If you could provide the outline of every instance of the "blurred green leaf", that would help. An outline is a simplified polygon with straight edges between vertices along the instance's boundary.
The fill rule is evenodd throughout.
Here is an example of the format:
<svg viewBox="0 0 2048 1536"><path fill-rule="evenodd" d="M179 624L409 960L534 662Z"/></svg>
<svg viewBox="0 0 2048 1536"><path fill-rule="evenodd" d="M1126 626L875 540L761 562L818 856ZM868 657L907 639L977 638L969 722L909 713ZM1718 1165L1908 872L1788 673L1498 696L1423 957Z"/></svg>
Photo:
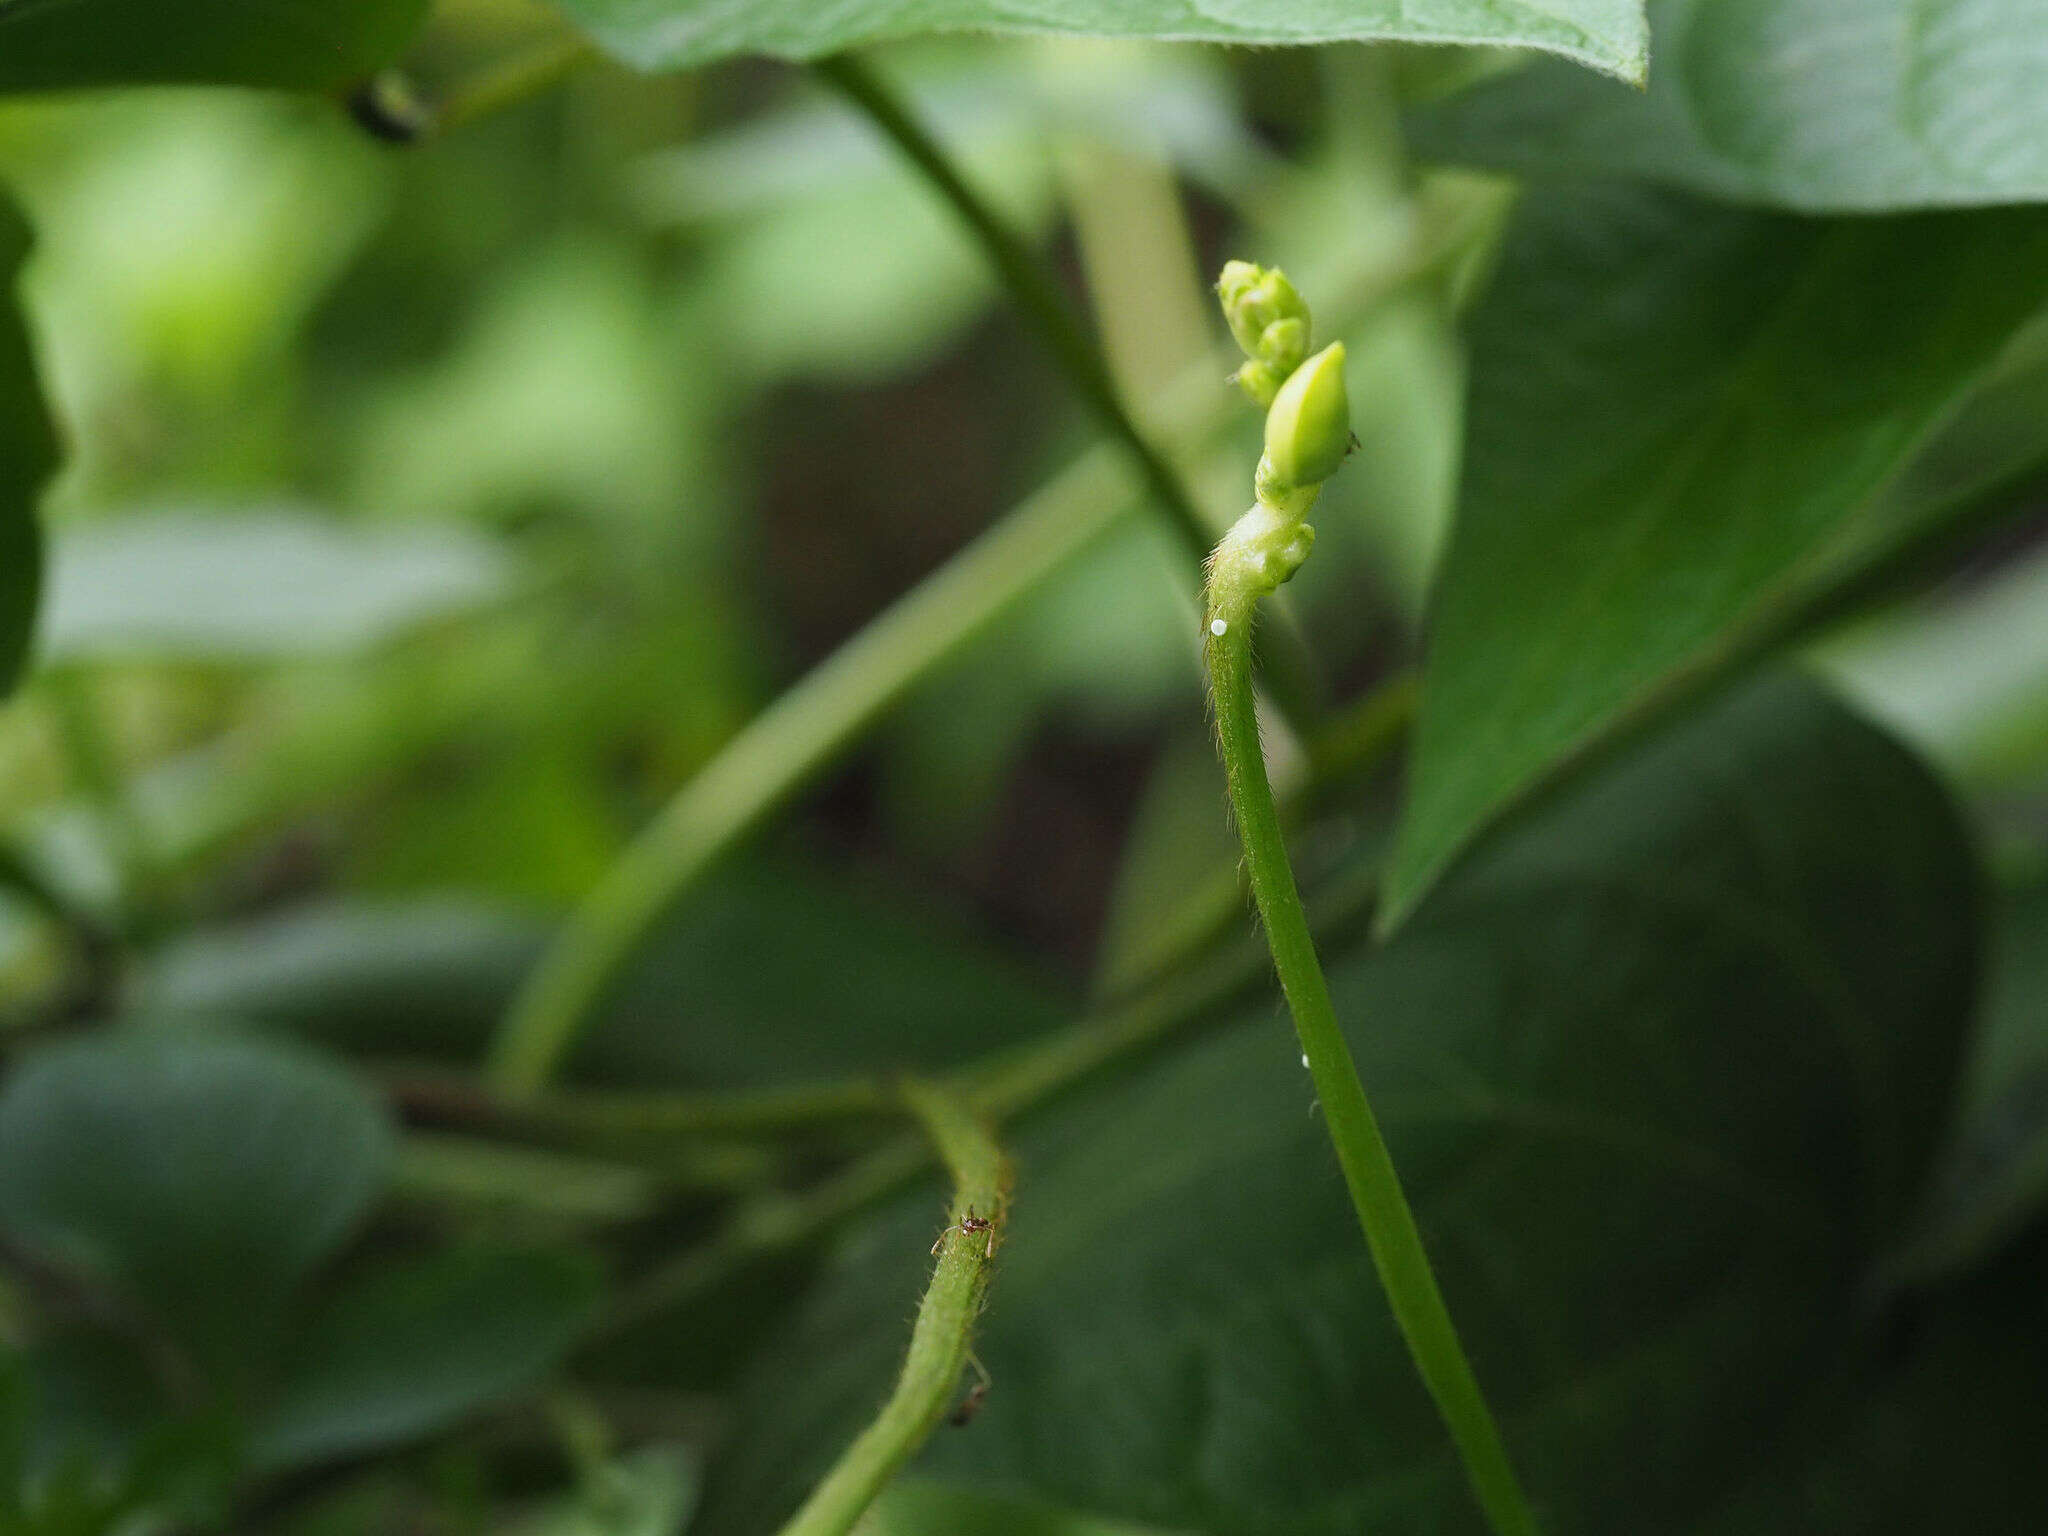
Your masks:
<svg viewBox="0 0 2048 1536"><path fill-rule="evenodd" d="M42 400L31 344L15 294L19 272L32 240L28 227L6 196L0 194L0 697L11 692L23 669L34 624L41 577L42 547L35 512L44 481L56 465L57 449L53 428Z"/></svg>
<svg viewBox="0 0 2048 1536"><path fill-rule="evenodd" d="M400 1445L437 1431L534 1386L564 1358L598 1301L597 1277L591 1261L577 1252L462 1248L420 1262L375 1270L332 1299L289 1353L280 1390L261 1415L250 1455L258 1469L276 1472Z"/></svg>
<svg viewBox="0 0 2048 1536"><path fill-rule="evenodd" d="M1167 1532L1073 1514L1022 1501L994 1498L980 1492L920 1479L901 1479L884 1491L859 1529L860 1536L951 1536L970 1531L976 1536L1170 1536Z"/></svg>
<svg viewBox="0 0 2048 1536"><path fill-rule="evenodd" d="M736 54L761 53L798 61L860 44L930 32L995 32L1137 37L1244 44L1305 43L1376 39L1516 45L1547 49L1628 80L1642 79L1648 38L1637 0L1555 0L1545 7L1514 0L1252 0L1192 8L1179 0L936 0L862 0L821 8L805 0L753 0L737 6L726 0L564 0L563 8L620 60L646 70L684 68Z"/></svg>
<svg viewBox="0 0 2048 1536"><path fill-rule="evenodd" d="M2003 894L1994 931L1987 987L1962 1096L1961 1111L1925 1216L1892 1266L1898 1279L1922 1284L1979 1263L2013 1241L2048 1206L2048 882Z"/></svg>
<svg viewBox="0 0 2048 1536"><path fill-rule="evenodd" d="M1548 1528L1587 1533L1671 1530L1724 1495L1729 1470L1762 1452L1809 1377L1851 1346L1851 1302L1867 1261L1913 1198L1947 1100L1974 977L1974 875L1954 813L1918 764L1807 685L1778 678L1728 699L1583 783L1469 866L1386 948L1336 958L1335 995L1460 1326ZM1132 1519L1246 1536L1467 1531L1479 1525L1452 1454L1386 1312L1288 1033L1266 1011L1022 1132L1018 1202L978 1349L994 1387L970 1427L941 1430L925 1468L958 1483ZM923 1196L851 1239L802 1317L769 1347L708 1486L696 1536L768 1530L869 1413L893 1370L939 1205Z"/></svg>
<svg viewBox="0 0 2048 1536"><path fill-rule="evenodd" d="M269 0L257 7L240 0L187 0L171 6L152 0L9 0L0 6L0 90L57 90L125 84L191 82L324 89L347 83L390 60L425 15L428 0Z"/></svg>
<svg viewBox="0 0 2048 1536"><path fill-rule="evenodd" d="M47 658L166 656L239 660L363 651L426 622L470 610L506 592L510 562L492 541L460 525L413 524L401 529L347 524L310 510L280 506L268 508L152 511L61 529L54 539L39 651Z"/></svg>
<svg viewBox="0 0 2048 1536"><path fill-rule="evenodd" d="M643 1449L604 1465L586 1487L516 1529L517 1536L676 1536L683 1530L695 1493L695 1481L689 1457L679 1449L656 1446Z"/></svg>
<svg viewBox="0 0 2048 1536"><path fill-rule="evenodd" d="M949 913L783 859L739 866L714 879L666 921L625 977L573 1060L579 1078L636 1085L749 1086L903 1066L929 1069L953 1065L1052 1027L1066 1016L1040 978L982 942ZM154 1012L218 1016L299 1029L357 1050L468 1057L486 1039L538 945L539 925L509 909L440 901L326 904L232 928L198 931L168 945L136 987L135 1006Z"/></svg>
<svg viewBox="0 0 2048 1536"><path fill-rule="evenodd" d="M391 1131L372 1096L332 1066L278 1045L199 1032L150 1031L96 1036L45 1050L28 1059L0 1094L0 1222L13 1239L92 1279L116 1286L212 1359L261 1348L287 1294L308 1271L338 1247L379 1190L391 1152Z"/></svg>
<svg viewBox="0 0 2048 1536"><path fill-rule="evenodd" d="M1991 368L2011 335L2048 298L2048 214L2027 211L1830 222L1728 212L1676 196L1602 184L1532 198L1475 328L1470 442L1461 507L1439 584L1410 791L1389 875L1384 920L1395 923L1485 827L1655 708L1726 673L1853 566L1855 557L1903 531L1872 498Z"/></svg>
<svg viewBox="0 0 2048 1536"><path fill-rule="evenodd" d="M2042 60L2048 49L2048 12L2032 0L1653 0L1648 9L1658 57L1645 94L1546 62L1474 88L1422 116L1415 129L1420 149L1432 155L1523 172L1642 176L1721 197L1812 211L1871 211L2048 200L2048 93L2041 89Z"/></svg>

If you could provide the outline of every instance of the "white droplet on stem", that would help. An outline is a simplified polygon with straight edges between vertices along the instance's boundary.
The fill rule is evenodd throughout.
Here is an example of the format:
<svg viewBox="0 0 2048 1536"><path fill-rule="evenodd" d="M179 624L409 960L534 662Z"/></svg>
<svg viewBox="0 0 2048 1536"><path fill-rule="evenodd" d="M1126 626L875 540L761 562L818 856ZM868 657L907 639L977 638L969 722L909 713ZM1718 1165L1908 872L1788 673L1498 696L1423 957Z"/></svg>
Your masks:
<svg viewBox="0 0 2048 1536"><path fill-rule="evenodd" d="M1301 1057L1301 1063L1304 1068L1308 1068L1310 1066L1309 1057L1304 1053Z"/></svg>
<svg viewBox="0 0 2048 1536"><path fill-rule="evenodd" d="M1228 629L1228 624L1226 620L1218 618L1211 621L1209 628L1212 635L1220 638L1226 634Z"/></svg>

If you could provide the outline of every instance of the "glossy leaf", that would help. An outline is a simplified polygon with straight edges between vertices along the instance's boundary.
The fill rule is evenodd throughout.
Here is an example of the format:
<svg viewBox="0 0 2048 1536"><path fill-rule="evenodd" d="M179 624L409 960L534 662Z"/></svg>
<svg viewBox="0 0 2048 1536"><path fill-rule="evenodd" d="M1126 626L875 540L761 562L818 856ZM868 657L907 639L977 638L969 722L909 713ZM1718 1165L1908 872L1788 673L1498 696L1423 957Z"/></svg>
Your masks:
<svg viewBox="0 0 2048 1536"><path fill-rule="evenodd" d="M1647 94L1615 87L1549 63L1480 86L1423 115L1416 128L1421 149L1432 155L1529 172L1642 176L1719 196L1809 211L1867 211L2048 201L2048 95L2039 86L2048 51L2048 12L2031 0L1660 0L1649 8L1658 51Z"/></svg>
<svg viewBox="0 0 2048 1536"><path fill-rule="evenodd" d="M209 83L324 89L349 83L389 60L407 40L427 9L426 0L269 0L255 7L242 0L189 0L173 5L151 0L5 0L0 5L0 91L38 91L146 83Z"/></svg>
<svg viewBox="0 0 2048 1536"><path fill-rule="evenodd" d="M565 1357L597 1301L596 1273L583 1256L549 1250L460 1249L406 1266L375 1271L335 1298L315 1319L291 1355L280 1391L262 1415L251 1456L259 1467L272 1472L394 1447L448 1426L535 1385Z"/></svg>
<svg viewBox="0 0 2048 1536"><path fill-rule="evenodd" d="M0 1222L13 1240L125 1293L212 1357L259 1345L292 1286L344 1240L381 1185L390 1152L391 1132L375 1100L353 1080L315 1059L276 1046L227 1036L165 1031L94 1037L41 1052L19 1070L0 1096Z"/></svg>
<svg viewBox="0 0 2048 1536"><path fill-rule="evenodd" d="M1590 186L1533 199L1476 325L1468 459L1460 511L1437 591L1410 793L1389 875L1385 921L1396 922L1481 830L1629 725L1752 654L1920 508L1879 503L1877 495L1933 429L1992 367L2010 336L2048 297L2048 212L2023 211L1830 222L1731 212L1634 187Z"/></svg>
<svg viewBox="0 0 2048 1536"><path fill-rule="evenodd" d="M15 294L20 271L31 241L28 227L5 197L0 195L0 697L11 691L21 674L27 656L41 584L42 549L35 508L44 482L56 465L55 433L42 400L30 339Z"/></svg>
<svg viewBox="0 0 2048 1536"><path fill-rule="evenodd" d="M809 0L564 0L563 8L619 59L642 69L681 68L752 52L803 61L860 44L933 32L987 32L1096 36L1245 44L1311 43L1381 39L1522 46L1548 50L1631 81L1643 78L1647 38L1639 0L1556 0L1541 6L1522 0L1270 0L1011 0L864 0L822 7Z"/></svg>
<svg viewBox="0 0 2048 1536"><path fill-rule="evenodd" d="M1548 1528L1586 1533L1670 1530L1711 1506L1845 1336L1860 1269L1913 1200L1958 1054L1974 966L1973 875L1953 812L1917 763L1804 684L1779 680L1742 692L1590 780L1460 874L1388 948L1334 959L1335 996L1460 1326ZM994 1386L970 1427L943 1430L925 1468L964 1484L1175 1529L1295 1536L1468 1532L1480 1520L1384 1307L1288 1032L1263 1008L1241 1025L1022 1133L1017 1203L978 1348ZM767 1354L723 1459L712 1465L697 1536L768 1529L875 1404L901 1347L904 1298L916 1293L939 1203L922 1195L848 1244L806 1313Z"/></svg>

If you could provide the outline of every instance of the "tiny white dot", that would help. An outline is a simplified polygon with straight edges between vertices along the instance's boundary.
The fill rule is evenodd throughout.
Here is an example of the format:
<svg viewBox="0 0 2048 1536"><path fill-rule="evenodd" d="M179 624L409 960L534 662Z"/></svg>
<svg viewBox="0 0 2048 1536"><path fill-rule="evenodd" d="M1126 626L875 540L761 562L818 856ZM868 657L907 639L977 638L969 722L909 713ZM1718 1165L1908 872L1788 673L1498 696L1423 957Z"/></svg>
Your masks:
<svg viewBox="0 0 2048 1536"><path fill-rule="evenodd" d="M1227 633L1228 625L1226 620L1219 618L1211 622L1209 628L1212 635L1222 637Z"/></svg>
<svg viewBox="0 0 2048 1536"><path fill-rule="evenodd" d="M1301 1063L1304 1068L1308 1068L1310 1065L1309 1059L1306 1054L1303 1054L1301 1058Z"/></svg>

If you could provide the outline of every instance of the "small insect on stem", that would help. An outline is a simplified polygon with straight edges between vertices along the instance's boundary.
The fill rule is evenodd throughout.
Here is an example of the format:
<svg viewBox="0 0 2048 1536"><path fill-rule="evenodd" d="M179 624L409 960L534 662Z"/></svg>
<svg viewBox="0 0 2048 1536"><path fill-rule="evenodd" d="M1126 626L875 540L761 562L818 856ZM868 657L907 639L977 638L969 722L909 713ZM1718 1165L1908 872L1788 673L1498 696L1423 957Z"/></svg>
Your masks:
<svg viewBox="0 0 2048 1536"><path fill-rule="evenodd" d="M956 1227L964 1236L985 1231L988 1235L984 1258L992 1259L995 1239L995 1219L977 1216L971 1205ZM950 1225L943 1229L932 1246L931 1253L936 1254L948 1233L956 1229Z"/></svg>

